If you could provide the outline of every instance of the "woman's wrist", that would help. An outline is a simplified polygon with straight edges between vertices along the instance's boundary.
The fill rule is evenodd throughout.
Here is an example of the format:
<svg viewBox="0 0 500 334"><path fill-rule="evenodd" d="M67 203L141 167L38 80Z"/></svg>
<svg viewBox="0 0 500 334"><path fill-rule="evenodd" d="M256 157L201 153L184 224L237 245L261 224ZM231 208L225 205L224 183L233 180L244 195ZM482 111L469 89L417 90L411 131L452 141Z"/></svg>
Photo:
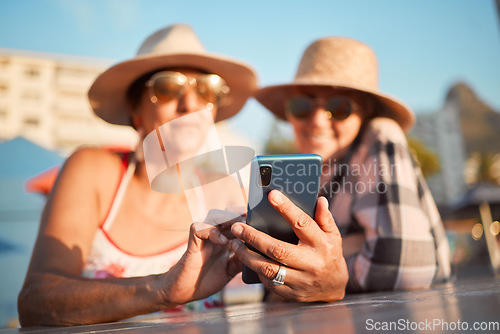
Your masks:
<svg viewBox="0 0 500 334"><path fill-rule="evenodd" d="M161 310L171 308L176 306L180 304L173 302L168 288L169 284L169 272L157 275L152 275L151 277L153 281L149 284L148 288L154 293L158 304Z"/></svg>

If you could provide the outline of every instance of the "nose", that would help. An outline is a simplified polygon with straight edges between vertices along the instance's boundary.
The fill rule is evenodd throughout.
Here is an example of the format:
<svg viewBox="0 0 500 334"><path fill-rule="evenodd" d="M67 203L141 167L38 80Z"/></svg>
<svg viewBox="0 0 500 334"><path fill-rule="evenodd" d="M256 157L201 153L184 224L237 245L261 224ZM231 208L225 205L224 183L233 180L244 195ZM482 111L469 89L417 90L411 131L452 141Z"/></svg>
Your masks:
<svg viewBox="0 0 500 334"><path fill-rule="evenodd" d="M189 113L194 112L201 109L201 105L200 100L198 94L195 89L195 88L190 85L186 85L183 94L179 97L178 104L177 108L179 113Z"/></svg>
<svg viewBox="0 0 500 334"><path fill-rule="evenodd" d="M331 113L325 109L324 105L318 104L311 111L311 115L308 119L311 125L315 125L317 126L321 125L323 126L330 123Z"/></svg>

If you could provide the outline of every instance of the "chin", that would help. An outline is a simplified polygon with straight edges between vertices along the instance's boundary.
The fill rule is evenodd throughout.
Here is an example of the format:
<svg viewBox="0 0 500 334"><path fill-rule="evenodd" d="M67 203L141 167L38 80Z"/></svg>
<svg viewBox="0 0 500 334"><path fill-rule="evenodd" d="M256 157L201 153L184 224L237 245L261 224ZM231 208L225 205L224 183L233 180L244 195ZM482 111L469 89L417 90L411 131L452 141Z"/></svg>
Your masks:
<svg viewBox="0 0 500 334"><path fill-rule="evenodd" d="M321 156L324 162L328 160L332 155L334 153L329 150L323 150L311 148L310 147L307 149L299 149L299 152L302 154L316 154Z"/></svg>

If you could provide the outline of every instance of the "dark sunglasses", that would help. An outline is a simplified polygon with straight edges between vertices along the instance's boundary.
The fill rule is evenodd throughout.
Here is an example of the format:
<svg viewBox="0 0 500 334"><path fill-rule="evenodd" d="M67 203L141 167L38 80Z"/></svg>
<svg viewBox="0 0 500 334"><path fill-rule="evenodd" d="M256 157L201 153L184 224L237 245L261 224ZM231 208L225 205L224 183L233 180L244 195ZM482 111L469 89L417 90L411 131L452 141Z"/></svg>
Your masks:
<svg viewBox="0 0 500 334"><path fill-rule="evenodd" d="M346 97L339 97L339 96L326 99L313 98L308 96L296 96L287 100L286 107L287 112L294 118L303 120L310 117L315 106L322 103L323 108L328 112L329 118L339 121L347 119L352 113L355 108L355 103L350 99Z"/></svg>
<svg viewBox="0 0 500 334"><path fill-rule="evenodd" d="M146 83L149 93L150 98L153 103L162 102L168 102L174 99L180 98L185 92L186 86L190 85L205 102L217 104L221 97L229 93L230 90L224 79L215 74L201 74L194 77L188 77L180 72L170 71L163 71L155 74Z"/></svg>

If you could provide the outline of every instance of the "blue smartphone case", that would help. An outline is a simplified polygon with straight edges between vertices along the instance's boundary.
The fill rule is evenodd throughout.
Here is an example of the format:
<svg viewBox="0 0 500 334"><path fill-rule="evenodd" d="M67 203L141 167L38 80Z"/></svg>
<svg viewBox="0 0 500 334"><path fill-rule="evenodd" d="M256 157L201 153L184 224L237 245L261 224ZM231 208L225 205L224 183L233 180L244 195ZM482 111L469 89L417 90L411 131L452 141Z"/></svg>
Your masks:
<svg viewBox="0 0 500 334"><path fill-rule="evenodd" d="M322 160L321 156L314 154L297 154L293 155L269 155L257 156L252 160L251 166L247 218L247 224L276 238L297 245L298 239L290 225L268 201L267 196L271 190L276 189L280 191L296 205L310 216L314 217L321 176ZM261 283L257 274L244 265L243 272L243 281L248 284ZM271 166L271 179L268 185L262 183L261 170ZM259 252L251 247L248 247L254 251Z"/></svg>

